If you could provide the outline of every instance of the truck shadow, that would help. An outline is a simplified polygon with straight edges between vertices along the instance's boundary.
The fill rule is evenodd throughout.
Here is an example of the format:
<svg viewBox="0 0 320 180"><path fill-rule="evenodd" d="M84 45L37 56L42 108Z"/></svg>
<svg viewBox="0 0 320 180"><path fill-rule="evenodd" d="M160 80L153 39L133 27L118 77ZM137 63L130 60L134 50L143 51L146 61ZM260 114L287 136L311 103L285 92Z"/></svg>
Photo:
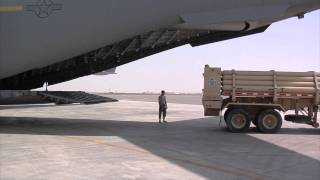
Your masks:
<svg viewBox="0 0 320 180"><path fill-rule="evenodd" d="M99 146L111 146L118 149L119 151L124 150L144 155L152 154L163 158L170 162L199 175L207 179L237 179L316 179L320 176L318 169L320 162L318 160L257 138L249 134L233 134L225 131L225 128L219 127L217 123L208 118L172 122L167 125L150 122L145 122L110 120L76 119L40 118L10 117L0 117L0 134L17 134L40 135L51 135L65 137L72 141L81 141L81 143L95 143ZM117 146L100 140L98 142L94 139L104 136L117 136L141 148L139 149L133 148L126 145ZM320 131L312 129L285 129L280 133L287 134L320 135ZM255 134L255 129L253 128L250 133Z"/></svg>

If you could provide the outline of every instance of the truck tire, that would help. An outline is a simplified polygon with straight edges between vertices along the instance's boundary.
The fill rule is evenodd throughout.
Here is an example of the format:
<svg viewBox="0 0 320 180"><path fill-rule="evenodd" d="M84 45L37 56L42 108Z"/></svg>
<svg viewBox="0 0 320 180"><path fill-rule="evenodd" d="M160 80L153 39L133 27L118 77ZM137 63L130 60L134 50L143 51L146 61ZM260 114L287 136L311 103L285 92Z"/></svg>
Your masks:
<svg viewBox="0 0 320 180"><path fill-rule="evenodd" d="M250 126L251 120L250 122L250 118L248 112L242 109L232 109L232 110L228 112L226 118L226 122L228 129L232 132L236 133L240 132L244 132L248 130Z"/></svg>
<svg viewBox="0 0 320 180"><path fill-rule="evenodd" d="M228 108L225 112L224 115L224 119L226 122L227 116L230 112L230 111L234 110L232 108Z"/></svg>
<svg viewBox="0 0 320 180"><path fill-rule="evenodd" d="M227 125L227 121L228 120L226 120L228 115L230 112L230 111L234 110L232 108L228 108L225 112L223 117L224 117L225 124ZM227 130L229 130L229 127L227 126Z"/></svg>
<svg viewBox="0 0 320 180"><path fill-rule="evenodd" d="M256 126L257 129L259 129L258 124L258 122L257 124L259 116L261 113L262 112L265 110L259 110L256 114L256 116L252 119L252 123Z"/></svg>
<svg viewBox="0 0 320 180"><path fill-rule="evenodd" d="M282 118L280 114L276 111L273 109L268 109L259 113L257 120L257 126L258 130L264 133L275 133L280 130L280 129L282 125Z"/></svg>

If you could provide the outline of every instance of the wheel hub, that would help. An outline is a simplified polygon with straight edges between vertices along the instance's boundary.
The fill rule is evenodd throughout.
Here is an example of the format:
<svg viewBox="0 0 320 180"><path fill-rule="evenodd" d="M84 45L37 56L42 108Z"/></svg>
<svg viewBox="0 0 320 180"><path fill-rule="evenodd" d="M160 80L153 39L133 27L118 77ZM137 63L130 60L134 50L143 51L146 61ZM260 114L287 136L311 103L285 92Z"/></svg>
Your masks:
<svg viewBox="0 0 320 180"><path fill-rule="evenodd" d="M277 117L274 116L274 115L268 114L270 115L266 115L263 119L262 122L264 127L268 129L272 129L276 128L277 124Z"/></svg>
<svg viewBox="0 0 320 180"><path fill-rule="evenodd" d="M238 129L240 129L244 127L245 127L246 123L246 119L244 115L240 114L235 114L232 118L231 120L232 126Z"/></svg>

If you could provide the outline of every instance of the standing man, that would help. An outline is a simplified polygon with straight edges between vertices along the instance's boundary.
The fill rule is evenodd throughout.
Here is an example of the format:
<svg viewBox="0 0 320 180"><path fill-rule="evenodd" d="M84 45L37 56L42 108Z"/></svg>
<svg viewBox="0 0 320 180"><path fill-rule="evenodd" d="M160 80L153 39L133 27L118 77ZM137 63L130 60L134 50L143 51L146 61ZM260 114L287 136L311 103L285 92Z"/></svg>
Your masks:
<svg viewBox="0 0 320 180"><path fill-rule="evenodd" d="M162 89L161 94L158 99L159 107L159 123L161 123L161 115L163 119L164 124L165 123L167 123L167 121L165 121L166 116L167 104L165 93L164 89L163 91Z"/></svg>

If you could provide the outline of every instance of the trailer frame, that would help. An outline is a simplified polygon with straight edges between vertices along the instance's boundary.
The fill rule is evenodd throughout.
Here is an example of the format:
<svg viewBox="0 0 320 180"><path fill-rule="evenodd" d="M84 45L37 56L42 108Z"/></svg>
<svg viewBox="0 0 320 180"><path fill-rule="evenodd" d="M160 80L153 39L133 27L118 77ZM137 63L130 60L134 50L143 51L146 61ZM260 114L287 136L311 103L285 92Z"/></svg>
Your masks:
<svg viewBox="0 0 320 180"><path fill-rule="evenodd" d="M267 133L276 133L281 127L283 119L281 114L284 114L290 110L294 110L294 114L284 116L284 120L290 121L296 123L301 123L310 125L316 128L320 127L317 118L320 101L320 73L314 72L290 72L264 71L238 71L234 70L226 71L222 71L221 68L212 68L206 65L204 76L205 81L203 93L203 103L205 116L220 116L224 110L224 116L228 129L233 132L242 132L247 131L251 122L262 132Z"/></svg>

